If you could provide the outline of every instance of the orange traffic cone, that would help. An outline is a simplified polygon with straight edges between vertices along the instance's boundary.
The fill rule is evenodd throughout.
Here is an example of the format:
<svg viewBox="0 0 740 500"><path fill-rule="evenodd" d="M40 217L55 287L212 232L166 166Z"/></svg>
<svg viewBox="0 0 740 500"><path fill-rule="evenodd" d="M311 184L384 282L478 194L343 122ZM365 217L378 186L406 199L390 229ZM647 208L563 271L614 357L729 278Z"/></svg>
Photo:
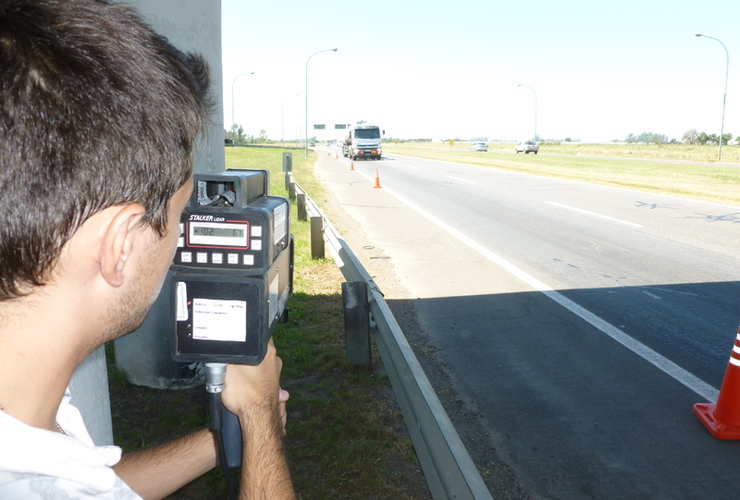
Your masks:
<svg viewBox="0 0 740 500"><path fill-rule="evenodd" d="M354 166L354 162L355 161L351 160L350 167L350 171L354 171L355 170Z"/></svg>
<svg viewBox="0 0 740 500"><path fill-rule="evenodd" d="M380 185L379 177L379 174L378 169L376 169L375 182L373 188L379 188L383 187Z"/></svg>
<svg viewBox="0 0 740 500"><path fill-rule="evenodd" d="M695 404L693 408L694 413L714 437L721 439L740 439L740 328L738 332L716 404L708 403Z"/></svg>

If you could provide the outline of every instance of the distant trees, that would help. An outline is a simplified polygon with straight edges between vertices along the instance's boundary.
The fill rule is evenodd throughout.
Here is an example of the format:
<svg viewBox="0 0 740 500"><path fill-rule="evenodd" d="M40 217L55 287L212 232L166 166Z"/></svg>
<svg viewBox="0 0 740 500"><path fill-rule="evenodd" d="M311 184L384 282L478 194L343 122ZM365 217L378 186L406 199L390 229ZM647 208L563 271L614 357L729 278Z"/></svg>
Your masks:
<svg viewBox="0 0 740 500"><path fill-rule="evenodd" d="M732 136L733 137L731 133L727 133L722 135L722 144L724 145L728 144L728 142L732 140ZM715 143L718 143L717 138L717 136L716 135L713 142Z"/></svg>
<svg viewBox="0 0 740 500"><path fill-rule="evenodd" d="M682 137L682 141L687 144L695 144L698 142L699 134L696 129L690 129L684 133Z"/></svg>
<svg viewBox="0 0 740 500"><path fill-rule="evenodd" d="M719 136L716 134L708 134L704 132L699 132L695 129L690 129L685 132L682 137L682 142L686 144L698 144L702 145L711 144L719 144ZM664 135L647 132L637 135L629 134L625 140L628 143L666 144L671 144L679 142L674 139L670 139ZM730 132L722 135L722 144L725 145L732 140L733 136ZM738 140L740 143L740 136Z"/></svg>
<svg viewBox="0 0 740 500"><path fill-rule="evenodd" d="M684 133L683 140L684 143L693 144L699 144L703 145L708 144L719 144L719 136L716 134L708 134L704 132L697 133L696 129L692 129ZM733 137L731 133L722 134L722 144L726 145Z"/></svg>
<svg viewBox="0 0 740 500"><path fill-rule="evenodd" d="M224 130L225 135L225 139L231 139L234 144L261 143L266 143L271 142L266 131L261 129L259 137L255 137L250 135L245 134L243 125L233 124L230 130Z"/></svg>
<svg viewBox="0 0 740 500"><path fill-rule="evenodd" d="M628 143L641 143L662 144L670 142L669 138L667 136L660 134L656 134L649 132L644 132L637 136L631 133L627 136L626 141Z"/></svg>
<svg viewBox="0 0 740 500"><path fill-rule="evenodd" d="M246 137L244 134L244 130L241 125L233 124L230 130L224 130L226 140L227 139L231 139L234 144L245 144Z"/></svg>

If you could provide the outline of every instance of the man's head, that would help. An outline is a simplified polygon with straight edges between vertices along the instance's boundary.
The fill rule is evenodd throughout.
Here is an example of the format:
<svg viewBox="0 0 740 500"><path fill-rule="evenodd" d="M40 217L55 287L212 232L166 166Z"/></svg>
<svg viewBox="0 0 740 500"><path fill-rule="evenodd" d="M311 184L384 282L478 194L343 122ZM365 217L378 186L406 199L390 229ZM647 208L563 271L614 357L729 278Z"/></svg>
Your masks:
<svg viewBox="0 0 740 500"><path fill-rule="evenodd" d="M208 70L201 58L182 54L144 24L133 10L101 0L0 0L0 301L18 297L47 282L64 245L90 216L110 206L138 203L147 209L142 220L162 236L165 232L170 198L192 175L192 153L196 137L210 113Z"/></svg>

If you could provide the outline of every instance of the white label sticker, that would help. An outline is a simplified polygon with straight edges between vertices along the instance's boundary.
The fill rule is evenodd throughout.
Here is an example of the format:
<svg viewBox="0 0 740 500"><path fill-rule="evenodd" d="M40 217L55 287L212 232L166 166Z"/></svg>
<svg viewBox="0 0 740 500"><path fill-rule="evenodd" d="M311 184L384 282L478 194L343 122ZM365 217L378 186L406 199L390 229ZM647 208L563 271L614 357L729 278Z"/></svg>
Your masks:
<svg viewBox="0 0 740 500"><path fill-rule="evenodd" d="M176 291L176 321L185 321L188 319L187 298L187 288L185 282L177 282Z"/></svg>
<svg viewBox="0 0 740 500"><path fill-rule="evenodd" d="M277 316L279 312L279 289L278 272L275 276L271 282L269 286L269 296L268 300L269 308L269 322L272 322Z"/></svg>
<svg viewBox="0 0 740 500"><path fill-rule="evenodd" d="M229 300L218 300L193 298L193 338L197 340L237 341L242 342L246 341L247 301Z"/></svg>
<svg viewBox="0 0 740 500"><path fill-rule="evenodd" d="M286 235L287 231L288 208L288 204L283 204L275 208L274 212L273 231L274 231L273 240L273 244L277 244Z"/></svg>

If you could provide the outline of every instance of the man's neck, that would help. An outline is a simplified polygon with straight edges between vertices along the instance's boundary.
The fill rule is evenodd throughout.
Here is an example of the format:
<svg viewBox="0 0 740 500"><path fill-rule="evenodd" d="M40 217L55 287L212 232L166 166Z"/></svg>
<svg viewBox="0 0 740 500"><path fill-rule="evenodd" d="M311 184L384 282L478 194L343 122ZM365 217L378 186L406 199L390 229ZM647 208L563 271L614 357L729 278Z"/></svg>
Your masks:
<svg viewBox="0 0 740 500"><path fill-rule="evenodd" d="M77 337L69 334L69 330L64 328L66 318L55 318L54 307L43 307L41 300L21 308L7 303L0 307L0 403L7 414L29 425L50 430L56 430L56 414L73 372L80 361L79 346L74 345L68 340Z"/></svg>

